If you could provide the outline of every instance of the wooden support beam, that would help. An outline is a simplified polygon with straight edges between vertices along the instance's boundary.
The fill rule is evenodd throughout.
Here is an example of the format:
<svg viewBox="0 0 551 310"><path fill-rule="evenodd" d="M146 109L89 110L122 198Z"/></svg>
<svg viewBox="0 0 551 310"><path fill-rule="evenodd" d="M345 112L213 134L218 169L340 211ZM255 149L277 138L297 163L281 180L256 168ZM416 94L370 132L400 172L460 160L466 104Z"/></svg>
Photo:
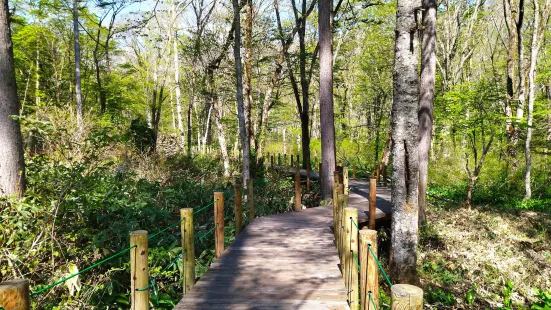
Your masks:
<svg viewBox="0 0 551 310"><path fill-rule="evenodd" d="M238 184L235 185L234 202L235 226L235 235L238 236L242 229L242 217L243 213L242 206L242 187Z"/></svg>
<svg viewBox="0 0 551 310"><path fill-rule="evenodd" d="M343 182L344 194L347 194L348 196L349 190L349 180L348 171L348 167L343 167Z"/></svg>
<svg viewBox="0 0 551 310"><path fill-rule="evenodd" d="M183 254L182 259L183 272L182 277L183 295L185 296L195 284L195 258L194 233L193 208L180 208L181 225L181 241Z"/></svg>
<svg viewBox="0 0 551 310"><path fill-rule="evenodd" d="M218 258L221 256L224 250L224 197L223 192L214 192L214 220L215 228L214 232L215 240L215 257Z"/></svg>
<svg viewBox="0 0 551 310"><path fill-rule="evenodd" d="M302 209L301 200L301 183L300 170L298 164L297 164L295 168L294 186L295 190L295 202L294 207L295 211L299 211Z"/></svg>
<svg viewBox="0 0 551 310"><path fill-rule="evenodd" d="M133 310L149 310L149 300L150 292L148 287L149 283L148 256L148 232L144 230L130 232L130 246L136 246L130 252L131 280L131 306Z"/></svg>
<svg viewBox="0 0 551 310"><path fill-rule="evenodd" d="M423 290L420 288L412 285L406 284L396 284L391 287L391 310L422 310L423 306Z"/></svg>
<svg viewBox="0 0 551 310"><path fill-rule="evenodd" d="M339 206L338 195L338 187L337 189L338 184L334 182L332 199L333 213L333 224L334 234L336 239L334 240L338 241L338 237L340 234L340 226L338 226L339 215L339 211L338 204ZM339 249L337 244L338 251L340 248Z"/></svg>
<svg viewBox="0 0 551 310"><path fill-rule="evenodd" d="M7 310L30 310L30 303L29 284L28 280L20 279L16 279L0 283L0 308Z"/></svg>
<svg viewBox="0 0 551 310"><path fill-rule="evenodd" d="M255 217L254 198L254 193L253 180L251 179L247 179L247 202L249 210L249 222L253 221Z"/></svg>
<svg viewBox="0 0 551 310"><path fill-rule="evenodd" d="M377 181L374 177L370 179L369 201L369 228L373 230L377 229L376 228L376 197L377 185Z"/></svg>
<svg viewBox="0 0 551 310"><path fill-rule="evenodd" d="M355 258L358 258L358 231L356 227L358 220L358 210L355 208L344 208L344 225L345 229L344 250L344 259L345 281L348 294L348 300L350 305L350 309L358 309L359 301L358 274L358 270Z"/></svg>
<svg viewBox="0 0 551 310"><path fill-rule="evenodd" d="M281 155L282 154L278 153L278 159L277 157L278 166L281 166L282 164L281 159Z"/></svg>
<svg viewBox="0 0 551 310"><path fill-rule="evenodd" d="M375 259L370 252L368 247L370 246L374 254L377 255L377 231L373 230L369 230L365 227L359 232L360 246L359 250L360 262L360 291L361 309L368 310L375 310L378 308L379 289L378 282L378 267ZM377 308L373 308L373 303L369 301L369 296L368 292L370 292L374 302Z"/></svg>

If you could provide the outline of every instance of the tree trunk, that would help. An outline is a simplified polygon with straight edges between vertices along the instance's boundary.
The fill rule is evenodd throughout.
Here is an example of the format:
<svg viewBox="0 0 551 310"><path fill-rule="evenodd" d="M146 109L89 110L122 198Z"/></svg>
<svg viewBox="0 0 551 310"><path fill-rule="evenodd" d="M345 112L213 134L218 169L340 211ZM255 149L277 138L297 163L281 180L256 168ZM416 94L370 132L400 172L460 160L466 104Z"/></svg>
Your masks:
<svg viewBox="0 0 551 310"><path fill-rule="evenodd" d="M75 90L76 108L76 112L77 126L79 133L83 133L83 104L82 100L81 79L81 63L80 44L79 39L78 4L78 0L73 0L73 32L74 40L75 74Z"/></svg>
<svg viewBox="0 0 551 310"><path fill-rule="evenodd" d="M263 147L265 142L268 123L269 111L272 104L272 97L273 91L279 83L279 79L282 69L282 65L284 60L284 56L289 46L284 44L278 58L274 72L272 77L271 82L265 94L264 102L262 108L260 126L259 131L255 137L256 145L256 160L258 164L262 157L263 151Z"/></svg>
<svg viewBox="0 0 551 310"><path fill-rule="evenodd" d="M321 140L322 162L322 174L321 178L322 192L323 199L328 199L332 197L332 192L334 180L333 174L336 165L335 142L334 108L333 99L333 67L332 34L332 1L328 0L320 0L318 5L319 15L319 35L320 87L320 118Z"/></svg>
<svg viewBox="0 0 551 310"><path fill-rule="evenodd" d="M180 146L182 150L185 148L185 137L182 116L181 92L180 89L179 66L178 40L177 33L174 29L173 38L173 60L174 80L176 107L178 130ZM190 134L188 131L188 139L190 138Z"/></svg>
<svg viewBox="0 0 551 310"><path fill-rule="evenodd" d="M533 30L530 54L529 77L528 111L527 120L527 135L525 143L525 159L526 163L525 174L525 199L530 199L532 194L531 187L531 168L532 164L531 157L531 142L533 130L533 118L534 104L536 96L536 81L535 83L537 59L546 27L548 23L551 7L551 0L546 0L544 8L540 10L538 0L533 0L534 10Z"/></svg>
<svg viewBox="0 0 551 310"><path fill-rule="evenodd" d="M19 115L19 104L17 94L14 63L13 48L10 27L8 1L4 0L0 9L0 196L12 196L10 195L22 196L25 188L25 178L24 155L23 144L19 122L10 117Z"/></svg>
<svg viewBox="0 0 551 310"><path fill-rule="evenodd" d="M423 10L423 25L421 55L420 95L418 116L419 122L419 201L419 225L424 224L425 220L426 197L430 150L431 146L433 122L434 98L436 59L435 47L436 45L436 23L437 5L436 0L422 0Z"/></svg>
<svg viewBox="0 0 551 310"><path fill-rule="evenodd" d="M238 0L232 0L234 15L234 24L235 28L234 39L234 53L236 73L236 96L238 108L239 128L239 133L241 141L243 154L242 163L242 184L245 184L250 177L250 143L245 120L245 111L243 97L243 92L242 69L240 50L241 46L240 21L240 9Z"/></svg>
<svg viewBox="0 0 551 310"><path fill-rule="evenodd" d="M253 8L253 4L252 0L246 0L246 14L245 35L244 46L245 44L244 71L243 77L244 81L243 85L244 95L245 121L247 129L248 140L251 141L254 139L254 127L252 117L252 107L253 103L252 88L252 30Z"/></svg>
<svg viewBox="0 0 551 310"><path fill-rule="evenodd" d="M397 6L397 14L395 35L395 59L393 85L394 95L392 109L392 192L392 210L390 268L397 283L409 283L416 284L418 280L416 270L418 235L418 168L419 164L418 151L418 122L417 107L419 100L418 60L417 47L418 43L416 19L417 10L420 6L420 1L410 0L399 0Z"/></svg>
<svg viewBox="0 0 551 310"><path fill-rule="evenodd" d="M192 155L192 149L191 151L192 145L192 113L194 98L194 89L193 84L190 90L191 95L190 97L190 101L188 105L187 118L187 155L190 156Z"/></svg>
<svg viewBox="0 0 551 310"><path fill-rule="evenodd" d="M214 118L218 131L218 140L222 158L224 169L224 175L227 179L230 177L229 156L228 157L227 145L224 128L220 120L222 116L218 109L216 107L213 107ZM221 106L220 102L218 106ZM214 106L214 102L213 105Z"/></svg>

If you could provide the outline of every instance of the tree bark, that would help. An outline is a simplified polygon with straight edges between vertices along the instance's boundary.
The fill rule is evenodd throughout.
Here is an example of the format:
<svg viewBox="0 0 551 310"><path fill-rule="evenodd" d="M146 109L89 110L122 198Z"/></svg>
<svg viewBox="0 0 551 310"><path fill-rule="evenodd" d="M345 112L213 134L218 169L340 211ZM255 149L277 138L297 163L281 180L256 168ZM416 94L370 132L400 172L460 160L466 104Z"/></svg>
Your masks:
<svg viewBox="0 0 551 310"><path fill-rule="evenodd" d="M425 215L429 160L432 136L434 103L436 59L436 54L435 50L436 42L436 23L437 5L436 0L422 0L423 11L422 20L423 25L421 55L420 95L418 116L419 122L419 201L419 224L423 225L426 219Z"/></svg>
<svg viewBox="0 0 551 310"><path fill-rule="evenodd" d="M244 66L244 72L243 77L244 81L243 85L244 95L245 120L247 129L248 140L250 141L254 140L254 127L252 119L252 107L253 103L252 88L252 30L253 8L252 0L245 0L246 2L245 36L244 45L245 49Z"/></svg>
<svg viewBox="0 0 551 310"><path fill-rule="evenodd" d="M25 173L23 144L19 122L11 117L19 115L19 104L17 94L12 39L10 27L8 1L4 0L0 9L0 196L22 196L25 188Z"/></svg>
<svg viewBox="0 0 551 310"><path fill-rule="evenodd" d="M213 110L215 122L218 130L218 140L220 148L222 160L224 168L224 176L229 179L230 176L230 171L229 158L227 149L227 145L224 128L220 120L222 116L219 110L213 104Z"/></svg>
<svg viewBox="0 0 551 310"><path fill-rule="evenodd" d="M77 126L79 133L83 133L83 104L82 100L81 77L81 55L80 51L79 30L78 0L73 0L73 28L74 46L75 68L75 89L76 111Z"/></svg>
<svg viewBox="0 0 551 310"><path fill-rule="evenodd" d="M525 173L525 199L530 199L532 194L531 185L531 169L532 165L531 154L531 142L533 130L533 117L534 105L536 94L536 84L535 80L536 74L536 68L537 60L542 41L543 41L544 30L548 24L551 5L551 0L546 0L543 10L540 10L538 0L533 0L534 8L533 32L532 37L530 53L529 78L528 110L527 121L527 135L525 143L525 160L526 164Z"/></svg>
<svg viewBox="0 0 551 310"><path fill-rule="evenodd" d="M416 268L418 236L418 169L419 165L418 148L418 123L417 106L419 101L418 57L417 50L418 46L416 15L421 3L415 0L399 0L397 5L395 39L395 58L393 84L394 95L392 109L392 177L392 210L390 264L394 279L399 283L411 283L416 284L418 280Z"/></svg>
<svg viewBox="0 0 551 310"><path fill-rule="evenodd" d="M242 66L241 61L241 54L240 50L241 46L240 21L240 9L238 0L232 0L234 15L234 53L236 73L236 97L238 108L239 131L242 147L242 180L244 185L250 177L250 143L245 120L245 110L243 96Z"/></svg>
<svg viewBox="0 0 551 310"><path fill-rule="evenodd" d="M334 180L334 173L336 162L334 113L333 92L333 62L332 39L332 0L320 0L318 5L319 15L318 19L319 27L319 39L320 83L320 118L321 140L322 162L322 174L321 178L322 192L323 199L328 199L332 197L332 193Z"/></svg>

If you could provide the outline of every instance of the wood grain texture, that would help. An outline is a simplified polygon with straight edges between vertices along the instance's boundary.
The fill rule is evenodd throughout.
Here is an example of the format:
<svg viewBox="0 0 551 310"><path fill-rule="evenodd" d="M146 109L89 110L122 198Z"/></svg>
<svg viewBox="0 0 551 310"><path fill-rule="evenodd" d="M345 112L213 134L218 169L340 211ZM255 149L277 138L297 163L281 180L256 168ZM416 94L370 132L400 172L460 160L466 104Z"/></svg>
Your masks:
<svg viewBox="0 0 551 310"><path fill-rule="evenodd" d="M423 290L420 288L412 285L406 284L396 284L391 287L391 310L422 310L423 306Z"/></svg>
<svg viewBox="0 0 551 310"><path fill-rule="evenodd" d="M148 232L144 230L132 231L130 237L130 246L137 246L130 250L131 280L131 310L149 310L149 289L139 290L147 287L149 284L148 255Z"/></svg>
<svg viewBox="0 0 551 310"><path fill-rule="evenodd" d="M193 208L184 208L180 209L181 221L181 234L182 250L184 253L182 257L182 262L183 266L182 271L182 280L183 292L184 296L189 292L195 283L195 258L194 239L194 235Z"/></svg>
<svg viewBox="0 0 551 310"><path fill-rule="evenodd" d="M19 279L17 280L12 280L0 283L0 308L4 308L6 310L30 310L29 282L27 280Z"/></svg>
<svg viewBox="0 0 551 310"><path fill-rule="evenodd" d="M243 213L242 206L242 187L239 185L235 185L234 203L235 223L235 235L238 236L242 229L242 217Z"/></svg>
<svg viewBox="0 0 551 310"><path fill-rule="evenodd" d="M347 301L348 297L339 264L339 256L335 247L333 231L333 206L329 205L310 209L257 218L248 225L236 238L233 244L226 249L223 256L216 260L204 275L174 309L178 310L189 309L230 309L234 310L247 309L330 309L339 310L350 309ZM357 208L360 222L362 215L367 221L368 193L363 193L364 188L369 189L369 182L351 179L350 185L361 193L351 192L349 207ZM385 218L385 213L378 209L379 218ZM377 204L378 208L390 203L390 201ZM384 188L379 188L384 194Z"/></svg>
<svg viewBox="0 0 551 310"><path fill-rule="evenodd" d="M214 232L215 240L215 257L218 258L221 256L224 251L224 197L223 192L214 192L214 212L215 234Z"/></svg>

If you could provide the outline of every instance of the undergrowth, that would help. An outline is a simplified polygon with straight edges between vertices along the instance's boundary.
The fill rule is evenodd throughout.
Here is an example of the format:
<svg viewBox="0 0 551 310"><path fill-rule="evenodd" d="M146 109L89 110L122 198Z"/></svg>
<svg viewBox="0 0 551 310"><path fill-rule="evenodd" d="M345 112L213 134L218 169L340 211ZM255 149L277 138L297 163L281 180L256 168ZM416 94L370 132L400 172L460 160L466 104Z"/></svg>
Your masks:
<svg viewBox="0 0 551 310"><path fill-rule="evenodd" d="M79 142L70 138L65 129L45 126L43 136L48 148L26 158L27 190L23 198L11 198L0 201L0 282L14 278L29 279L32 291L36 291L64 277L128 247L130 231L145 229L151 234L179 221L179 208L200 208L212 202L214 191L225 191L225 245L230 245L234 238L233 209L234 179L225 179L219 159L208 156L189 157L181 155L166 157L159 155L140 154L119 128L92 129L88 137ZM109 261L65 283L32 297L33 309L125 309L129 308L130 268L127 254ZM155 278L159 295L151 294L151 306L156 309L172 309L181 298L182 288L179 279L182 266L180 260L161 273L159 272L181 253L179 228L175 227L160 234L149 242L150 277ZM256 216L268 215L288 211L293 192L291 179L258 170L254 183ZM201 277L214 259L214 241L211 233L196 241L197 277ZM196 235L201 235L213 227L213 208L208 208L194 217ZM248 222L247 204L244 204L244 222Z"/></svg>

